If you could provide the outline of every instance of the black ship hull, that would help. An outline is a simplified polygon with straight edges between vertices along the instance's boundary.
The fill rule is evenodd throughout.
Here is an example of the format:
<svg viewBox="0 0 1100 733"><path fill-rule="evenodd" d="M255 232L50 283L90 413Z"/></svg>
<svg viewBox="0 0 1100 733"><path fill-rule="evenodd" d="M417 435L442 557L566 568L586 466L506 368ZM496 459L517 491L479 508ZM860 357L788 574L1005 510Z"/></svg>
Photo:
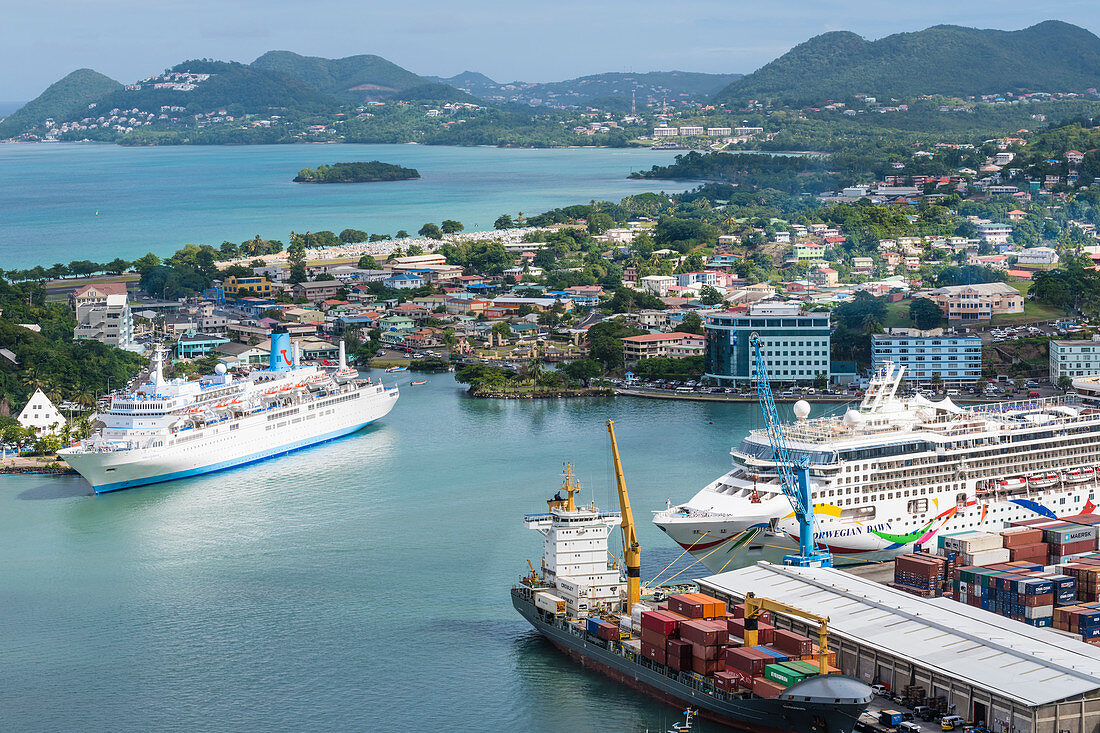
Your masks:
<svg viewBox="0 0 1100 733"><path fill-rule="evenodd" d="M718 691L695 675L676 672L638 656L637 661L614 649L612 645L573 631L536 607L527 593L519 588L512 591L513 606L534 628L558 648L583 664L619 682L673 706L697 708L702 716L729 726L756 733L852 733L858 718L866 709L872 697L869 689L859 681L839 675L815 676L789 688L776 699L745 697Z"/></svg>

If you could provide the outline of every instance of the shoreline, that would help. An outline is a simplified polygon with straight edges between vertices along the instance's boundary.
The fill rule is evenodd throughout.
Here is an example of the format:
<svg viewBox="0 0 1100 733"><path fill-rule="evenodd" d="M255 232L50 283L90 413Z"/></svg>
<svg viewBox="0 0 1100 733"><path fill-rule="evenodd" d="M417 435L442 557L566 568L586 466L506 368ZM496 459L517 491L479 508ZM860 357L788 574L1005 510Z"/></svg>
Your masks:
<svg viewBox="0 0 1100 733"><path fill-rule="evenodd" d="M638 390L615 388L615 395L655 399L709 402L757 403L759 398L754 394L750 396L740 395L691 393L686 394L664 391ZM834 404L857 403L863 398L852 395L826 396L816 395L802 395L790 397L774 395L774 402L779 403L793 403L803 401L813 404ZM992 404L1009 400L977 398L973 397L953 396L951 401L957 404Z"/></svg>

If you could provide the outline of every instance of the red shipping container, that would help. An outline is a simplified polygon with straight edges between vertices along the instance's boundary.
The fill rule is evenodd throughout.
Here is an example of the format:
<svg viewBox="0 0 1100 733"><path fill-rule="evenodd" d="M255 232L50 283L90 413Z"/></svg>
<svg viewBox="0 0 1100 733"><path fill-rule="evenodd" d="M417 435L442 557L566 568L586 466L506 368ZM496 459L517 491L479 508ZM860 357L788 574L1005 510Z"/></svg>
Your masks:
<svg viewBox="0 0 1100 733"><path fill-rule="evenodd" d="M719 659L711 660L705 660L693 656L692 661L692 669L695 673L706 676L725 669L724 661Z"/></svg>
<svg viewBox="0 0 1100 733"><path fill-rule="evenodd" d="M774 646L781 651L796 657L800 657L812 653L813 640L803 636L789 631L777 629L774 634Z"/></svg>
<svg viewBox="0 0 1100 733"><path fill-rule="evenodd" d="M738 604L734 606L732 611L734 618L743 618L745 608L744 604ZM757 614L758 621L771 624L772 620L770 612L767 611L763 611Z"/></svg>
<svg viewBox="0 0 1100 733"><path fill-rule="evenodd" d="M1054 593L1040 595L1020 595L1019 598L1023 606L1030 607L1052 606L1054 603Z"/></svg>
<svg viewBox="0 0 1100 733"><path fill-rule="evenodd" d="M599 622L597 625L597 637L602 640L607 641L618 641L620 638L620 630L618 626L614 624L606 622Z"/></svg>
<svg viewBox="0 0 1100 733"><path fill-rule="evenodd" d="M679 621L668 612L656 611L643 611L641 615L641 624L642 628L658 633L666 637L675 635Z"/></svg>
<svg viewBox="0 0 1100 733"><path fill-rule="evenodd" d="M776 662L775 657L751 648L727 648L725 652L725 659L728 667L740 670L754 676L763 674L764 668L767 664Z"/></svg>
<svg viewBox="0 0 1100 733"><path fill-rule="evenodd" d="M724 659L723 653L726 646L712 645L703 645L692 642L692 655L697 658L708 660Z"/></svg>
<svg viewBox="0 0 1100 733"><path fill-rule="evenodd" d="M669 597L668 600L670 610L688 617L692 619L699 619L704 618L707 609L704 601L695 597L698 594L677 594Z"/></svg>
<svg viewBox="0 0 1100 733"><path fill-rule="evenodd" d="M690 658L692 655L692 646L690 642L686 642L678 639L669 639L666 645L666 652L670 663L674 658L681 662L683 669L690 668Z"/></svg>
<svg viewBox="0 0 1100 733"><path fill-rule="evenodd" d="M747 690L751 690L753 685L753 675L748 672L730 667L728 662L725 671L727 673L734 676L739 687Z"/></svg>
<svg viewBox="0 0 1100 733"><path fill-rule="evenodd" d="M664 647L657 647L643 641L641 644L641 654L645 657L662 664L666 662L667 657Z"/></svg>
<svg viewBox="0 0 1100 733"><path fill-rule="evenodd" d="M664 648L666 645L668 637L651 630L643 628L640 637L642 641L651 645Z"/></svg>
<svg viewBox="0 0 1100 733"><path fill-rule="evenodd" d="M766 644L773 643L775 629L771 624L758 621L758 644ZM727 629L731 638L744 639L744 618L736 618L734 619L727 619Z"/></svg>
<svg viewBox="0 0 1100 733"><path fill-rule="evenodd" d="M752 692L759 697L767 699L774 699L786 689L780 685L762 677L755 677L753 685Z"/></svg>
<svg viewBox="0 0 1100 733"><path fill-rule="evenodd" d="M714 673L714 677L715 687L720 690L726 692L734 691L739 685L737 676L730 672L722 670Z"/></svg>
<svg viewBox="0 0 1100 733"><path fill-rule="evenodd" d="M681 639L702 645L716 645L728 643L729 635L727 629L727 623L723 621L698 620L683 621L679 626L679 635Z"/></svg>
<svg viewBox="0 0 1100 733"><path fill-rule="evenodd" d="M1009 549L1011 561L1027 560L1036 557L1041 557L1045 558L1049 551L1049 547L1046 543L1040 542L1027 545L1016 546Z"/></svg>
<svg viewBox="0 0 1100 733"><path fill-rule="evenodd" d="M1004 540L1004 547L1009 549L1041 543L1043 534L1041 529L1026 527L1010 527L1002 530L1001 534Z"/></svg>

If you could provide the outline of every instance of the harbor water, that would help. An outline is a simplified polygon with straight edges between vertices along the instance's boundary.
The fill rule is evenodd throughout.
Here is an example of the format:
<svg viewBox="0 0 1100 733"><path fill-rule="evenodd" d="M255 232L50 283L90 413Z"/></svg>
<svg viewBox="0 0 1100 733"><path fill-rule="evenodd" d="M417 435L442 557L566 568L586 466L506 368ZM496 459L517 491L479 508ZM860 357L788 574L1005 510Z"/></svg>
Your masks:
<svg viewBox="0 0 1100 733"><path fill-rule="evenodd" d="M684 190L685 182L628 180L628 173L671 161L676 152L641 149L516 149L403 145L303 145L120 147L113 144L0 144L0 212L0 268L15 269L85 259L103 263L117 257L131 260L150 251L164 257L187 243L219 245L226 239L238 243L257 234L288 243L289 233L350 228L393 235L401 228L414 233L425 223L455 218L469 231L490 229L501 213L533 215L560 206L598 200L618 201L629 194L661 190ZM291 182L300 169L327 163L376 160L418 169L421 180L356 184L307 185Z"/></svg>
<svg viewBox="0 0 1100 733"><path fill-rule="evenodd" d="M757 406L621 398L499 401L468 399L450 375L432 375L425 386L408 386L411 374L398 375L403 396L389 417L348 438L222 473L94 497L80 477L0 476L0 659L4 660L0 713L4 730L240 730L667 731L678 711L588 672L545 643L511 608L509 587L541 554L541 535L522 526L522 515L541 511L561 482L562 462L572 461L585 488L579 499L615 509L617 500L604 420L613 418L643 549L643 578L649 579L681 553L649 522L649 512L686 497L729 468L729 447L760 422ZM706 573L697 565L677 579ZM700 721L697 731L718 730Z"/></svg>

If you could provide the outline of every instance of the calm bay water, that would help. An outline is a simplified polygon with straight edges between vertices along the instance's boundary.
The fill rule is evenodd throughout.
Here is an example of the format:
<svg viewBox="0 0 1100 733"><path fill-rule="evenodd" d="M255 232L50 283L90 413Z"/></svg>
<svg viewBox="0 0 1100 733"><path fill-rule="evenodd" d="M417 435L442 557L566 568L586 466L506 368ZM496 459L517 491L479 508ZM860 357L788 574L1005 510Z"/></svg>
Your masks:
<svg viewBox="0 0 1100 733"><path fill-rule="evenodd" d="M19 268L83 259L106 261L116 256L131 259L150 251L166 255L186 243L219 244L226 239L239 242L256 234L286 242L290 231L358 229L391 235L401 228L414 233L425 221L460 220L468 230L489 229L501 212L531 214L592 199L617 201L628 194L658 190L683 190L681 183L626 180L628 173L671 161L675 151L600 149L564 149L542 150L440 147L409 145L302 145L127 148L100 144L0 144L0 268ZM327 163L376 159L418 169L423 178L415 181L338 185L295 184L291 180L301 168Z"/></svg>
<svg viewBox="0 0 1100 733"><path fill-rule="evenodd" d="M406 387L391 416L354 436L242 469L96 497L79 477L0 477L0 659L4 660L0 726L7 730L381 730L388 723L401 730L665 731L677 712L582 669L540 639L511 608L508 588L541 553L541 535L522 526L522 515L542 510L560 483L561 462L573 461L588 498L607 508L617 504L604 420L614 419L643 549L643 578L649 578L680 554L649 521L649 512L690 495L729 467L728 451L759 419L756 406L613 398L569 401L488 401L466 398L449 375L435 375L426 386ZM706 574L699 565L681 577Z"/></svg>

